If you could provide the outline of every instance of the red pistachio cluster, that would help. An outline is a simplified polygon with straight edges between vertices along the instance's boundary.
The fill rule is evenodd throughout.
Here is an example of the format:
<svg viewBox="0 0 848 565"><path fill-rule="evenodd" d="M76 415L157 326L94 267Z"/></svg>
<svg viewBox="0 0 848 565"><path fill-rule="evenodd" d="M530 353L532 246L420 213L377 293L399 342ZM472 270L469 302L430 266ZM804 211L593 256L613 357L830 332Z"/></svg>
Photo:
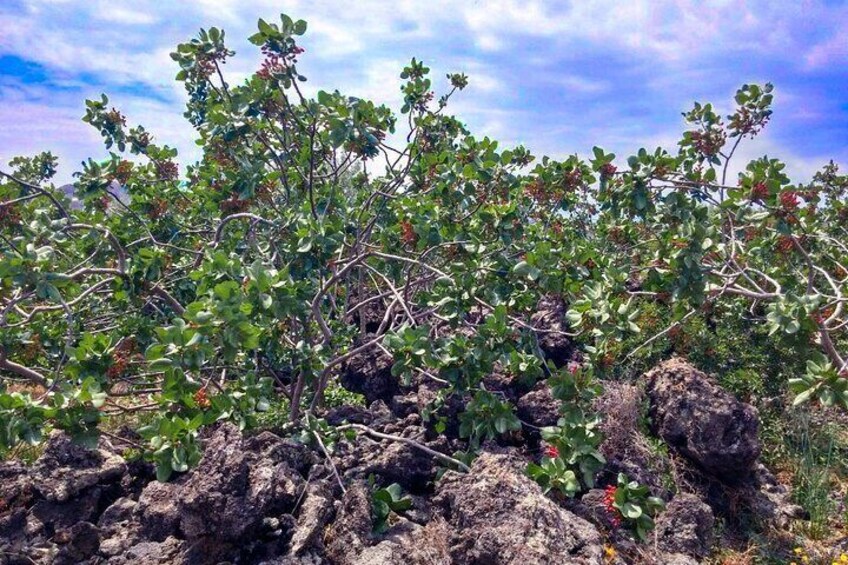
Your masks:
<svg viewBox="0 0 848 565"><path fill-rule="evenodd" d="M788 211L792 211L798 208L799 202L798 193L792 191L789 191L781 193L780 198L780 203L784 210Z"/></svg>
<svg viewBox="0 0 848 565"><path fill-rule="evenodd" d="M126 126L126 118L121 112L114 108L109 111L105 115L106 120L112 125L116 127L121 127Z"/></svg>
<svg viewBox="0 0 848 565"><path fill-rule="evenodd" d="M163 180L176 180L179 176L179 169L177 164L169 160L164 161L156 161L156 168L158 176Z"/></svg>
<svg viewBox="0 0 848 565"><path fill-rule="evenodd" d="M617 170L616 166L611 163L606 163L601 167L600 172L602 178L608 178L614 175Z"/></svg>
<svg viewBox="0 0 848 565"><path fill-rule="evenodd" d="M277 75L284 74L292 63L296 63L298 55L304 52L304 49L298 46L294 46L285 53L278 53L266 46L261 49L265 57L257 74L261 79L268 80Z"/></svg>
<svg viewBox="0 0 848 565"><path fill-rule="evenodd" d="M207 391L205 386L195 392L193 398L198 407L205 410L211 407L211 402L208 396Z"/></svg>
<svg viewBox="0 0 848 565"><path fill-rule="evenodd" d="M159 198L152 201L149 205L149 209L147 213L148 217L153 220L157 220L163 216L168 211L169 205L165 199Z"/></svg>
<svg viewBox="0 0 848 565"><path fill-rule="evenodd" d="M691 132L691 138L694 146L698 152L706 156L713 156L717 154L724 145L726 140L726 135L724 131L720 129L711 129L705 132L697 131Z"/></svg>
<svg viewBox="0 0 848 565"><path fill-rule="evenodd" d="M795 246L795 241L793 237L787 235L783 235L778 238L777 245L777 249L780 253L785 254L789 254L794 250Z"/></svg>
<svg viewBox="0 0 848 565"><path fill-rule="evenodd" d="M732 117L729 125L731 129L735 131L737 135L748 135L752 138L760 132L770 120L770 116L760 114L754 115L749 108L741 107L737 111Z"/></svg>
<svg viewBox="0 0 848 565"><path fill-rule="evenodd" d="M146 149L150 144L152 140L150 134L147 132L140 132L135 137L134 142L138 147L142 151Z"/></svg>
<svg viewBox="0 0 848 565"><path fill-rule="evenodd" d="M126 185L130 177L133 167L133 163L126 160L122 160L117 166L115 171L114 178L116 180L122 185Z"/></svg>
<svg viewBox="0 0 848 565"><path fill-rule="evenodd" d="M245 211L250 206L250 200L240 199L235 193L231 197L220 202L219 207L223 213L228 214L236 213Z"/></svg>
<svg viewBox="0 0 848 565"><path fill-rule="evenodd" d="M614 507L617 487L609 484L604 490L605 491L604 498L604 505L605 509L610 516L610 520L614 527L620 527L622 522L621 516L617 508Z"/></svg>
<svg viewBox="0 0 848 565"><path fill-rule="evenodd" d="M761 201L766 199L769 195L769 191L765 183L759 182L753 185L750 197L752 201Z"/></svg>
<svg viewBox="0 0 848 565"><path fill-rule="evenodd" d="M401 233L401 238L404 243L408 245L414 245L417 240L417 235L414 230L413 225L408 220L404 220L400 225Z"/></svg>
<svg viewBox="0 0 848 565"><path fill-rule="evenodd" d="M813 321L820 325L831 316L834 312L834 307L829 307L813 313L810 316Z"/></svg>
<svg viewBox="0 0 848 565"><path fill-rule="evenodd" d="M21 217L19 212L12 206L0 206L0 227L5 226L18 226L21 222Z"/></svg>
<svg viewBox="0 0 848 565"><path fill-rule="evenodd" d="M106 373L107 378L114 379L120 376L125 372L136 346L135 340L131 338L123 340L116 348L112 355L112 362Z"/></svg>

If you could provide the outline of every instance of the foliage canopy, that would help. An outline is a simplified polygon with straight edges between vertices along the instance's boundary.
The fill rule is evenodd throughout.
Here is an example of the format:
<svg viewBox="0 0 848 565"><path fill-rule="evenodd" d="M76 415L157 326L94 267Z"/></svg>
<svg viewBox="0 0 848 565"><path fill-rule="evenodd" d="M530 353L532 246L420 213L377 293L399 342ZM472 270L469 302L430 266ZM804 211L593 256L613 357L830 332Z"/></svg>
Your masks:
<svg viewBox="0 0 848 565"><path fill-rule="evenodd" d="M590 158L536 159L525 147L501 148L495 140L475 137L447 109L451 98L469 84L464 74L447 74L447 92L436 95L429 67L414 59L400 73L403 104L400 112L334 91L305 96L297 64L307 23L283 15L277 24L261 20L251 40L265 55L260 69L239 86L226 83L221 67L232 55L219 28L205 30L171 54L189 97L185 116L196 129L203 157L181 173L174 148L159 143L144 126L131 127L106 96L86 102L85 121L100 131L109 157L85 162L76 177L77 208L51 183L58 162L50 153L12 160L0 189L0 450L39 440L44 427L64 428L82 440L94 440L105 418L145 413L140 431L163 480L198 461L197 432L222 419L253 427L258 414L285 397L293 427L313 429L328 386L354 355L388 353L393 359L392 376L400 380L431 379L441 384L441 402L456 394L470 397L460 430L473 444L520 427L513 406L481 385L483 377L497 370L532 381L548 379L565 406L561 427L549 433L564 451L581 433L591 458L593 421L582 411L595 388L586 374L607 372L699 312L728 303L777 332L802 336L810 342L808 372L791 381L799 399L848 406L846 339L848 180L831 162L808 184L792 184L779 160L765 157L750 162L737 179L728 179L728 166L741 142L759 135L771 117L772 85L745 85L736 93L734 111L724 118L709 104L694 104L676 153L642 149L622 163L597 146ZM585 350L585 368L557 367L540 350L539 337L552 334L578 341ZM530 318L540 300L553 294L568 303L567 323L558 329L536 327ZM638 324L645 307L665 310L671 325L646 333ZM569 484L591 481L591 465L575 454Z"/></svg>

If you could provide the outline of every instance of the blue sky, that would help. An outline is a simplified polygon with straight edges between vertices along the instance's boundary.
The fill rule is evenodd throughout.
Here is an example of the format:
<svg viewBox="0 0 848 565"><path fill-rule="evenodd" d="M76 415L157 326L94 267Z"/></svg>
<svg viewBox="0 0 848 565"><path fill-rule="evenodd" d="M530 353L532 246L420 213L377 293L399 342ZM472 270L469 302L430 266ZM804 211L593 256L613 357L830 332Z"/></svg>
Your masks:
<svg viewBox="0 0 848 565"><path fill-rule="evenodd" d="M643 146L673 149L683 127L681 115L695 100L711 101L726 113L736 88L747 82L774 82L776 89L775 115L765 135L743 147L739 161L766 154L786 160L796 180L805 180L831 158L848 167L848 2L636 0L625 2L560 1L414 0L281 1L197 0L191 2L134 0L1 0L0 5L0 162L4 166L12 156L52 149L60 158L60 183L69 180L83 158L107 156L96 131L81 122L85 100L105 92L133 123L143 123L160 141L180 148L183 163L197 157L192 130L182 117L183 87L172 80L177 70L167 54L180 42L191 38L200 27L221 26L237 56L227 65L228 79L238 82L259 66L259 53L245 40L255 29L257 17L275 21L281 12L309 21L301 67L312 89L337 89L399 108L399 70L413 56L428 62L437 78L448 72L466 72L472 82L451 107L476 135L488 135L508 145L524 142L534 153L562 157L572 153L587 155L594 144L625 157Z"/></svg>

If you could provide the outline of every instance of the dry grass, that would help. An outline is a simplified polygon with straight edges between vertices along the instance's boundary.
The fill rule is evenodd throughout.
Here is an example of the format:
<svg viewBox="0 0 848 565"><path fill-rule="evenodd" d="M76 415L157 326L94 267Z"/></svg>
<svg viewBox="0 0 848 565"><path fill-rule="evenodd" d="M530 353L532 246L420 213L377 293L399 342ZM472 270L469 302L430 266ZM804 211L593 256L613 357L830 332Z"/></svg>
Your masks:
<svg viewBox="0 0 848 565"><path fill-rule="evenodd" d="M11 382L6 385L6 393L15 393L28 394L34 398L36 398L44 394L46 390L43 386L35 384L27 383Z"/></svg>
<svg viewBox="0 0 848 565"><path fill-rule="evenodd" d="M600 428L605 440L600 447L602 454L608 458L615 456L621 458L628 458L632 455L641 455L641 447L634 442L640 434L639 426L642 404L642 392L635 386L621 383L607 382L602 395L595 400L594 407L604 417ZM634 449L640 453L633 453Z"/></svg>

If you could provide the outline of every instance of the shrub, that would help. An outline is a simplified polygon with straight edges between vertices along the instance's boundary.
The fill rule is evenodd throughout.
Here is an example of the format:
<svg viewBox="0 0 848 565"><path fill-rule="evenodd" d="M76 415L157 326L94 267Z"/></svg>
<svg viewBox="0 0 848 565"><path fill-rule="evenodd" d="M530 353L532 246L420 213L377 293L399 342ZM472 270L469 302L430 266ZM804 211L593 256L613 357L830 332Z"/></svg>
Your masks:
<svg viewBox="0 0 848 565"><path fill-rule="evenodd" d="M79 210L51 183L58 163L51 153L13 160L0 185L0 365L2 382L43 387L39 396L0 391L0 450L39 440L45 425L67 430L79 440L93 442L104 419L133 412L154 413L141 432L162 480L196 462L198 430L223 419L249 429L285 389L292 428L309 428L339 370L356 355L391 354L393 379L435 379L442 397L472 397L462 430L473 442L518 428L510 406L484 389L482 378L503 367L530 382L546 377L564 402L564 423L551 439L588 484L595 439L581 440L576 459L569 451L572 438L591 435L591 421L540 351L539 336L548 332L579 340L591 369L606 376L667 340L687 350L686 327L715 308L751 311L773 335L792 336L817 352L804 377L793 383L799 398L845 405L845 299L848 271L843 263L848 179L831 163L807 185L791 184L780 160L765 158L752 161L733 183L727 169L742 139L757 136L772 116L773 86L745 85L735 94L736 109L724 120L709 104L693 106L677 154L642 149L622 163L597 146L590 158L536 159L525 147L503 148L493 139L475 137L447 109L453 96L470 84L463 74L448 74L440 96L427 66L414 58L400 73L403 104L399 116L386 107L334 91L304 96L299 41L308 24L284 15L275 24L261 20L250 41L262 50L262 65L239 86L226 81L220 67L234 55L219 28L205 30L171 54L188 96L185 116L196 129L203 158L181 169L175 150L110 105L107 95L86 102L85 120L102 135L108 156L87 160L75 175ZM540 299L557 294L570 306L560 329L536 328L530 318ZM386 141L393 135L407 141L394 148Z"/></svg>

